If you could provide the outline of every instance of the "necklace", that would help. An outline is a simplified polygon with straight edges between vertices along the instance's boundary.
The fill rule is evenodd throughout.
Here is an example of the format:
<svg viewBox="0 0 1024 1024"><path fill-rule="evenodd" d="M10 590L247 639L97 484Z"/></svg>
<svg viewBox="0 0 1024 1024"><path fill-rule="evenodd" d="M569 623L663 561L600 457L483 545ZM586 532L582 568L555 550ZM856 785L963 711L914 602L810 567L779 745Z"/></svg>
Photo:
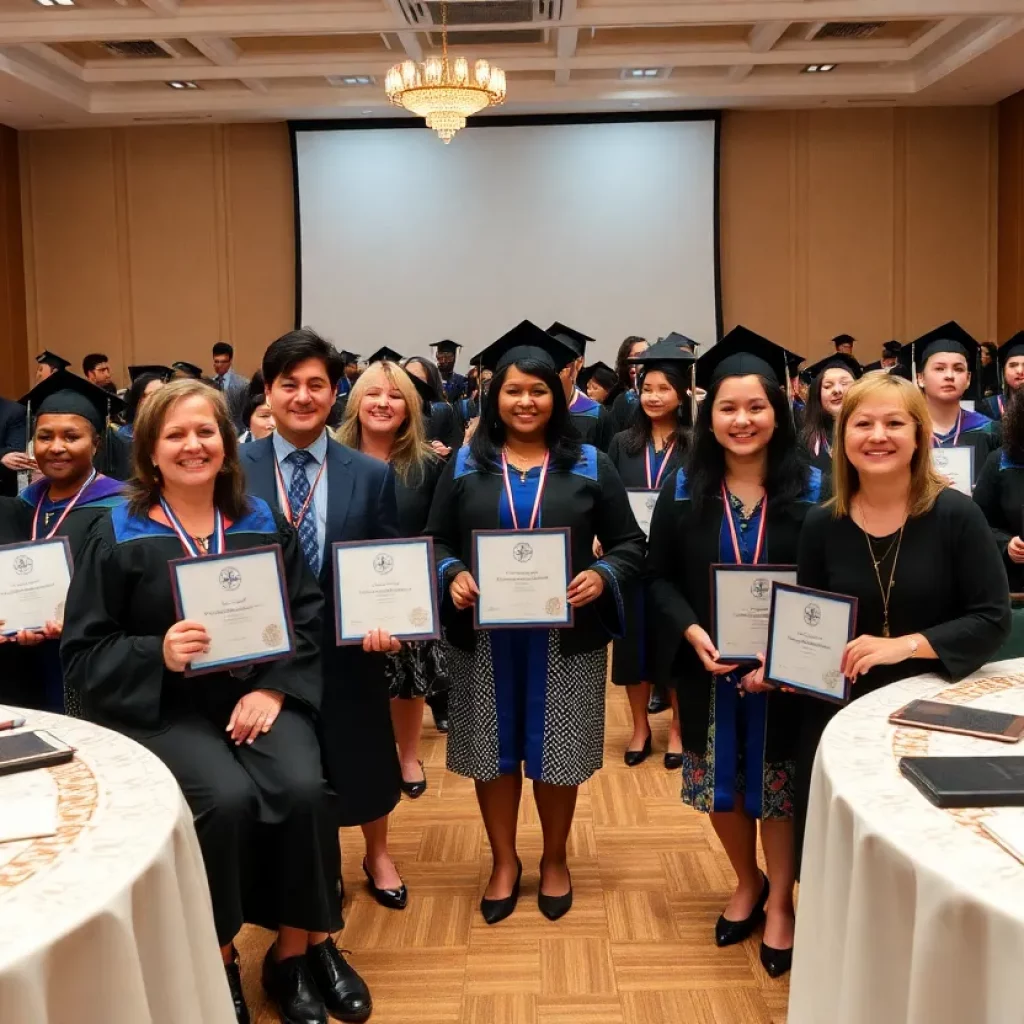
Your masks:
<svg viewBox="0 0 1024 1024"><path fill-rule="evenodd" d="M896 540L890 543L889 549L881 557L876 558L870 535L862 528L867 543L883 604L883 637L890 637L889 612L889 605L902 538L906 523L900 527ZM883 587L880 565L892 550L894 544L896 549L889 576L888 584Z"/></svg>

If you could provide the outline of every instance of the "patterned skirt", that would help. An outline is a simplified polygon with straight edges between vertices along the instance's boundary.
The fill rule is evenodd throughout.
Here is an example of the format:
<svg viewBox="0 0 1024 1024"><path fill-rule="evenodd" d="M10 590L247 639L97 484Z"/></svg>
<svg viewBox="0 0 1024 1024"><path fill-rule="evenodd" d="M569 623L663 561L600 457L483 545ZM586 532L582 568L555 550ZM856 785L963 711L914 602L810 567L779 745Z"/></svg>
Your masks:
<svg viewBox="0 0 1024 1024"><path fill-rule="evenodd" d="M399 652L387 655L385 663L385 673L391 698L406 699L432 697L446 690L448 685L445 657L441 643L435 640L404 642Z"/></svg>
<svg viewBox="0 0 1024 1024"><path fill-rule="evenodd" d="M565 658L561 653L558 629L477 631L475 648L471 653L445 644L445 653L450 675L447 767L453 772L485 782L523 770L528 778L556 785L581 785L603 765L607 650L603 647L596 651Z"/></svg>

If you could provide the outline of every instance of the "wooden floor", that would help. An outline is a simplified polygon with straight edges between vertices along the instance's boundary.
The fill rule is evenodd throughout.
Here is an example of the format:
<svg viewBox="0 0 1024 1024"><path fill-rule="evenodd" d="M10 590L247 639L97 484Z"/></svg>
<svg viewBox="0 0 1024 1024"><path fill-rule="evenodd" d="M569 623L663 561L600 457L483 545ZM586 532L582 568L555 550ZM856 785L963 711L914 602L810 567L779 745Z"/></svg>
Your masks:
<svg viewBox="0 0 1024 1024"><path fill-rule="evenodd" d="M524 868L521 898L513 916L492 928L483 922L477 907L491 865L471 781L444 771L444 737L437 733L426 711L422 749L430 787L418 801L403 800L392 816L390 847L411 894L406 911L390 911L375 904L366 892L360 867L364 847L359 829L343 830L346 926L338 939L372 990L375 1024L720 1024L784 1024L788 983L769 979L758 963L758 936L741 946L720 950L713 945L713 926L731 891L735 878L706 818L680 804L678 775L662 767L668 714L652 718L656 754L639 768L626 769L621 755L630 734L628 705L622 690L610 686L604 768L581 790L570 850L575 899L571 912L557 923L547 922L536 906L540 827L529 787L524 788L519 845ZM254 1024L271 1024L279 1019L265 1002L259 980L260 963L271 934L248 928L240 940L245 988Z"/></svg>

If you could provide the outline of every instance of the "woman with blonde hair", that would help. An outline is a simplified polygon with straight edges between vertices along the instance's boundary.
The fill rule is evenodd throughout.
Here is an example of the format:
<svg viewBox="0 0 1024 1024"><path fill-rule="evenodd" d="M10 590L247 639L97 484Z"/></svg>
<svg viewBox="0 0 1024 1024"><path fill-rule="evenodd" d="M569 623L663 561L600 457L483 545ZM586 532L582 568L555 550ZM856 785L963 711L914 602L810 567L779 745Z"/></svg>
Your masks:
<svg viewBox="0 0 1024 1024"><path fill-rule="evenodd" d="M437 482L445 465L428 444L424 416L430 401L428 387L395 363L382 361L372 364L353 385L338 433L340 443L390 464L395 474L400 536L417 536L423 533ZM433 641L405 643L400 651L388 656L387 672L392 698L392 716L401 763L403 791L412 798L418 798L428 786L418 752L425 697L432 696L444 685L445 674L439 644Z"/></svg>
<svg viewBox="0 0 1024 1024"><path fill-rule="evenodd" d="M852 700L901 678L936 671L953 681L972 673L995 654L1010 631L1010 611L1007 579L999 552L981 510L968 497L949 487L931 464L932 428L924 398L912 383L892 375L867 375L847 391L834 431L832 501L807 513L800 540L797 577L802 585L857 597L856 637L846 647L842 670L853 681ZM797 762L796 822L799 854L815 752L824 728L839 709L815 698L800 697L802 716Z"/></svg>

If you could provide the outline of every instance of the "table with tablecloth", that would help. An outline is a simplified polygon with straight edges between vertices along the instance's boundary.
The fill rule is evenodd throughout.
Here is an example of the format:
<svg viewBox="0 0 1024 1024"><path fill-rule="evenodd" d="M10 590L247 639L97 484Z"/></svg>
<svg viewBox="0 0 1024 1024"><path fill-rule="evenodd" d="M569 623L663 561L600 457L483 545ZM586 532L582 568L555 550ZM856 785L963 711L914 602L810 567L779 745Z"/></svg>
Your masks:
<svg viewBox="0 0 1024 1024"><path fill-rule="evenodd" d="M985 834L979 823L995 812L985 809L947 810L934 807L898 770L900 756L1020 755L1021 746L933 731L892 726L888 714L916 698L951 701L989 709L1024 713L1024 658L991 665L960 683L946 683L934 675L906 679L854 701L827 726L813 770L798 908L788 1024L1019 1024L1024 1021L1024 865Z"/></svg>
<svg viewBox="0 0 1024 1024"><path fill-rule="evenodd" d="M57 834L52 837L0 844L0 1023L16 1024L234 1024L235 1017L218 950L204 868L189 810L173 776L157 758L126 737L83 721L35 712L23 712L30 726L46 730L78 750L73 761L65 765L0 777L0 816L15 800L35 795L57 801Z"/></svg>

